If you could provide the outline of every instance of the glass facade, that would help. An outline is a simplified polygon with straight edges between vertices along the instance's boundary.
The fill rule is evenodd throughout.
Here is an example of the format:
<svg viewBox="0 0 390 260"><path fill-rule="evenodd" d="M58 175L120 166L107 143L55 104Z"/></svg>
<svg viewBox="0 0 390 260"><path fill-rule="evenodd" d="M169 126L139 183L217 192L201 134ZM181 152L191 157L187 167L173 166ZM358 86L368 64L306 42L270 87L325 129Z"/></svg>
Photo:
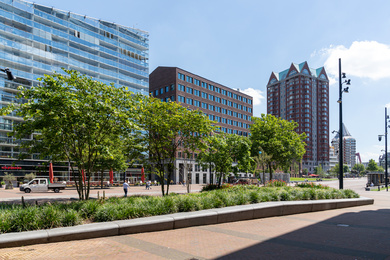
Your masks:
<svg viewBox="0 0 390 260"><path fill-rule="evenodd" d="M16 78L16 81L8 81L5 74L0 74L0 106L4 106L10 102L24 102L15 99L18 86L23 85L27 87L35 86L40 82L36 80L46 74L50 74L54 72L63 73L62 68L76 70L81 73L108 84L113 83L117 86L127 86L129 91L149 95L149 66L148 57L149 47L148 32L68 12L63 11L33 3L16 0L0 0L0 68L8 67ZM21 120L14 115L0 118L0 158L6 160L14 159L18 157L20 150L17 140L7 136L7 132L11 131L14 124ZM36 154L27 159L34 160L39 158ZM0 166L0 177L3 171Z"/></svg>

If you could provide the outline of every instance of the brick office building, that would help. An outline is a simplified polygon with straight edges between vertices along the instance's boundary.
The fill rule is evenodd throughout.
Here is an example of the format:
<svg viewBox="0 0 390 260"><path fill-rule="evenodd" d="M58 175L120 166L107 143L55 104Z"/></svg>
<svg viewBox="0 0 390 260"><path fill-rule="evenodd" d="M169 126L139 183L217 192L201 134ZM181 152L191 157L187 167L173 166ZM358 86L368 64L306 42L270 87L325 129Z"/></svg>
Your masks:
<svg viewBox="0 0 390 260"><path fill-rule="evenodd" d="M249 136L249 127L253 113L253 106L252 97L241 92L227 87L197 75L176 67L158 67L150 74L149 81L149 89L152 96L160 99L166 102L171 101L175 101L190 109L196 109L203 112L212 120L217 122L223 132L245 136ZM194 160L187 159L188 163L192 164L192 183L212 183L216 180L214 174L210 174L210 169L202 169L196 164ZM182 154L178 151L176 163L176 171L173 176L174 182L182 182L182 177L181 172L185 159Z"/></svg>
<svg viewBox="0 0 390 260"><path fill-rule="evenodd" d="M267 85L267 113L288 120L292 120L298 123L297 133L306 133L307 137L305 141L307 145L305 154L302 163L302 168L307 169L309 173L313 173L315 167L320 165L326 171L329 167L329 81L325 69L322 67L315 69L309 68L307 61L300 64L291 64L290 68L278 73L272 72Z"/></svg>

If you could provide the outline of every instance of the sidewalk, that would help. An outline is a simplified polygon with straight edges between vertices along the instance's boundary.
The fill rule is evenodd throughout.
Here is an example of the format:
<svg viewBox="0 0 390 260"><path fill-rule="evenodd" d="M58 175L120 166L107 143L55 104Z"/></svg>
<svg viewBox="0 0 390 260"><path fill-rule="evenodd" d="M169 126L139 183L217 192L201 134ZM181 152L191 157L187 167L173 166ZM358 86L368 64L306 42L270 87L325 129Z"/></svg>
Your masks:
<svg viewBox="0 0 390 260"><path fill-rule="evenodd" d="M0 249L0 259L149 259L390 259L389 235L390 227L390 192L366 192L359 182L345 181L346 188L354 187L362 196L374 198L376 202L372 205L283 216L185 228L174 230L161 231L66 242L53 243L6 249Z"/></svg>

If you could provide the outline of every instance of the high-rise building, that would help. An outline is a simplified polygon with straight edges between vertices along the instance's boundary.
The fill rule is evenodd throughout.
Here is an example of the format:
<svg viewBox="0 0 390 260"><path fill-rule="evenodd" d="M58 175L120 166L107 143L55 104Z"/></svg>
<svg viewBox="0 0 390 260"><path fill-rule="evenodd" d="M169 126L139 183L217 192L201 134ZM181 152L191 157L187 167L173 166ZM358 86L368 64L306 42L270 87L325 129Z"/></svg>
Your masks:
<svg viewBox="0 0 390 260"><path fill-rule="evenodd" d="M317 69L309 68L307 61L299 64L292 63L289 68L279 73L272 72L267 85L267 113L290 121L294 121L298 123L297 134L306 133L307 137L305 141L307 145L305 154L302 161L302 168L307 169L309 173L313 173L315 167L320 165L324 169L329 168L329 81L324 66Z"/></svg>
<svg viewBox="0 0 390 260"><path fill-rule="evenodd" d="M172 101L176 101L187 108L204 112L208 116L210 120L216 121L221 130L226 133L247 136L249 135L249 127L253 113L252 97L237 90L232 89L192 73L176 67L157 67L150 75L150 94L154 97L158 98L165 102ZM188 160L192 168L192 183L212 183L216 180L214 174L210 174L210 169L203 169L195 163L194 160ZM174 182L182 182L182 174L179 173L183 169L183 165L186 161L183 154L178 151L176 163L176 171L173 176ZM195 159L196 153L193 157Z"/></svg>
<svg viewBox="0 0 390 260"><path fill-rule="evenodd" d="M56 72L63 73L62 68L76 70L90 77L108 84L113 83L117 86L127 86L130 92L149 94L148 80L149 76L148 52L149 46L147 32L113 23L59 10L54 8L18 0L0 0L0 68L8 67L17 78L15 81L10 81L0 75L1 105L16 101L17 87L22 85L28 88L39 84L37 78ZM18 141L7 136L8 132L12 131L14 124L22 119L13 115L0 118L0 177L6 172L19 176L31 173L41 176L47 175L47 167L43 166L45 162L38 159L36 154L23 161L16 161L19 151ZM61 178L69 175L68 165L55 164L53 176ZM33 138L30 136L25 139Z"/></svg>
<svg viewBox="0 0 390 260"><path fill-rule="evenodd" d="M352 169L356 163L356 139L353 137L351 135L347 128L346 128L344 124L342 125L343 137L343 164L349 165L347 166L351 169ZM339 159L339 133L337 132L335 136L332 140L332 146L334 146L336 154L338 154L337 155Z"/></svg>

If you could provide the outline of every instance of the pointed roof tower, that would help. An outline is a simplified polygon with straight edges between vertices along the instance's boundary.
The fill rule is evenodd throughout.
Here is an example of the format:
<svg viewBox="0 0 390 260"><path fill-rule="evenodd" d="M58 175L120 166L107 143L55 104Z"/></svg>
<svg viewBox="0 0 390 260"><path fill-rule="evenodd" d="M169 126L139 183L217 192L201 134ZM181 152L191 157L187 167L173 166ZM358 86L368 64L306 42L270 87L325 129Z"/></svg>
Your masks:
<svg viewBox="0 0 390 260"><path fill-rule="evenodd" d="M346 137L351 137L351 135L347 128L345 126L343 122L342 126L342 130L343 138ZM336 135L333 139L334 140L338 140L339 138L339 134L338 131Z"/></svg>

